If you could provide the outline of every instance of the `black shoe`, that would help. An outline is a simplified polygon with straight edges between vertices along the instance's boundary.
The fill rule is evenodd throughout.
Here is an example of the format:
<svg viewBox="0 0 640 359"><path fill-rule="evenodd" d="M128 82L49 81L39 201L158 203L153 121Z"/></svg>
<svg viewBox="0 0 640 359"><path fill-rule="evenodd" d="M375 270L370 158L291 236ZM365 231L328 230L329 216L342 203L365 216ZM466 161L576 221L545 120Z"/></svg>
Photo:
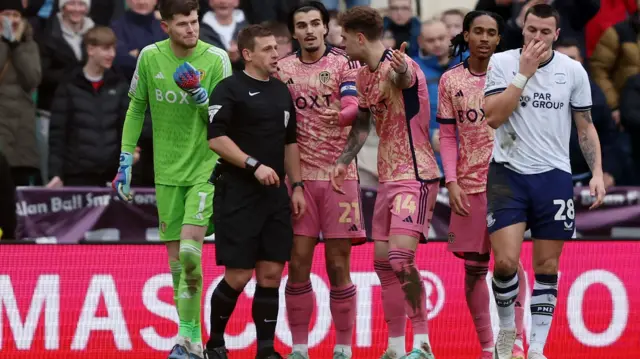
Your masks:
<svg viewBox="0 0 640 359"><path fill-rule="evenodd" d="M256 359L284 359L279 353L275 352L273 348L267 348L262 350L257 354Z"/></svg>
<svg viewBox="0 0 640 359"><path fill-rule="evenodd" d="M213 348L215 349L210 349L206 348L204 351L204 359L228 359L227 352L228 354L228 350L223 346L224 347Z"/></svg>

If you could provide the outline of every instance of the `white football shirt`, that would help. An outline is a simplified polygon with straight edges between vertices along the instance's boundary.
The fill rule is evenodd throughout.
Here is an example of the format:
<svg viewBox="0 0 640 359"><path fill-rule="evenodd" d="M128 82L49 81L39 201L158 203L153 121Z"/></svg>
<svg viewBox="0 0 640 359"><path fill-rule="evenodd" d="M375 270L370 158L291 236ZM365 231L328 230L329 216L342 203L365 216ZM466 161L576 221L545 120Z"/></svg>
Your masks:
<svg viewBox="0 0 640 359"><path fill-rule="evenodd" d="M591 109L592 101L588 75L581 64L565 55L554 51L551 59L540 65L534 76L529 79L523 91L518 105L507 121L495 131L493 157L494 162L503 163L509 168L521 174L535 174L557 169L571 173L569 146L571 131L572 111L586 111ZM508 87L519 70L520 48L495 54L490 59L485 86L485 98L502 92Z"/></svg>

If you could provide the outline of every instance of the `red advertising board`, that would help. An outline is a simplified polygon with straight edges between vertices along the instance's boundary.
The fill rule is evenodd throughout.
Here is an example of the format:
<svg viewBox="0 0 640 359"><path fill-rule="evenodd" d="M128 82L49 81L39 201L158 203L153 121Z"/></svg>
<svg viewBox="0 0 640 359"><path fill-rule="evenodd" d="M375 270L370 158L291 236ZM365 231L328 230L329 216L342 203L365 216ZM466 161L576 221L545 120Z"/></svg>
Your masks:
<svg viewBox="0 0 640 359"><path fill-rule="evenodd" d="M177 315L172 305L171 281L164 247L160 245L0 245L0 358L11 358L163 358L174 343L173 337L177 334ZM548 358L579 359L640 358L640 247L637 242L567 242L561 264L559 299L547 349ZM438 359L474 359L480 350L464 300L462 262L445 251L445 242L420 245L417 259L426 284L432 346ZM355 358L377 358L386 346L386 336L377 278L372 267L372 245L366 245L354 248L352 264L353 279L358 287L358 311L353 342ZM318 249L314 260L312 281L318 297L310 337L311 356L315 358L329 358L335 340L330 318L328 281L324 271L323 250ZM251 297L254 286L253 281L246 289L229 324L227 342L231 358L254 358L255 328L251 322ZM222 273L222 269L214 265L214 245L206 244L204 251L205 268L204 331L208 332L209 298ZM284 295L281 294L280 322L277 328L277 346L283 355L289 352L290 338L284 308ZM522 257L526 268L530 268L531 244L525 243ZM497 331L497 315L493 308L492 319ZM530 289L533 281L529 270L527 281Z"/></svg>

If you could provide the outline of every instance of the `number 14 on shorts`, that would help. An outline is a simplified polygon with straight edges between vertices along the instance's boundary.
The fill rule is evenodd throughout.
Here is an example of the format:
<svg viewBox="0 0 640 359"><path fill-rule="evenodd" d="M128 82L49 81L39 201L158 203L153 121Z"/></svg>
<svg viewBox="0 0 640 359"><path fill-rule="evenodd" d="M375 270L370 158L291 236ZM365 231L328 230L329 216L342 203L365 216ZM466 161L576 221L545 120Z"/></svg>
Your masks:
<svg viewBox="0 0 640 359"><path fill-rule="evenodd" d="M400 194L395 196L393 210L396 215L401 215L402 211L407 210L410 215L414 215L416 210L416 203L414 199L413 200L413 195L409 194L405 195Z"/></svg>

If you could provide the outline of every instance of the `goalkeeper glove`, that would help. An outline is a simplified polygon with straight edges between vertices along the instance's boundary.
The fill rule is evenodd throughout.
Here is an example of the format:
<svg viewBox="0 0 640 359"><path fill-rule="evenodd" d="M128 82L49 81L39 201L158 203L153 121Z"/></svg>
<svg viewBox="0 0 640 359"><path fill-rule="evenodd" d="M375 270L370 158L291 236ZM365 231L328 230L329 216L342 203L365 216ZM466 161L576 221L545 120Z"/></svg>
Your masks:
<svg viewBox="0 0 640 359"><path fill-rule="evenodd" d="M205 105L208 101L208 94L205 88L202 87L200 83L200 72L195 69L192 65L186 62L177 68L173 76L175 83L183 90L190 94L197 105Z"/></svg>
<svg viewBox="0 0 640 359"><path fill-rule="evenodd" d="M119 198L123 200L128 202L132 200L131 189L130 191L131 179L131 170L133 163L133 154L126 152L122 152L120 155L120 163L118 171L116 176L112 182L112 187L116 192Z"/></svg>

